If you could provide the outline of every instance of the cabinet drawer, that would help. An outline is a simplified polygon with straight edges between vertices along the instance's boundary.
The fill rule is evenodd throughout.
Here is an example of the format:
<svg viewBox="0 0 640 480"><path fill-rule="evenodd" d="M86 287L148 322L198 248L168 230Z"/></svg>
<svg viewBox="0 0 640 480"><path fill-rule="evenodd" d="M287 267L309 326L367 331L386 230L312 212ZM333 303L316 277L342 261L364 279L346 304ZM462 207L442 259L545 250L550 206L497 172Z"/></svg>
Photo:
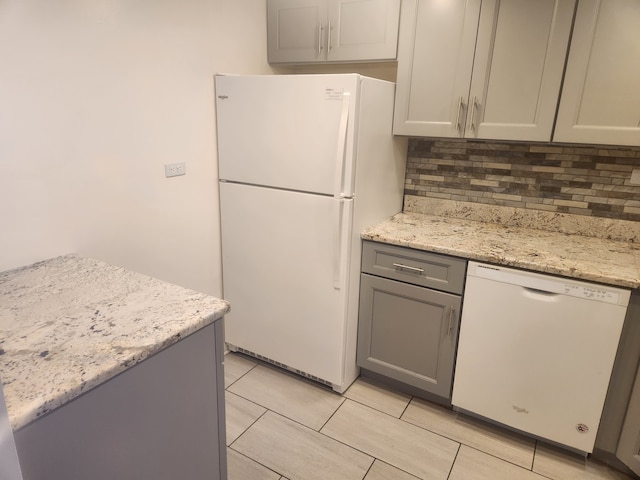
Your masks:
<svg viewBox="0 0 640 480"><path fill-rule="evenodd" d="M391 245L365 241L363 245L362 260L362 272L397 280L404 282L452 293L461 294L463 289L467 261L462 259Z"/></svg>

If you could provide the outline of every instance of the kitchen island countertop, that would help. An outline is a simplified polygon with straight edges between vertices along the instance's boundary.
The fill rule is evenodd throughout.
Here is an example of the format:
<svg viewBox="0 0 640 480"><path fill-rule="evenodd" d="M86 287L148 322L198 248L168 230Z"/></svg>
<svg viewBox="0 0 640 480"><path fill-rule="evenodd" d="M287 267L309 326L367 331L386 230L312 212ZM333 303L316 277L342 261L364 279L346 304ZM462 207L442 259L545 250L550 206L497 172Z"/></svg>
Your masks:
<svg viewBox="0 0 640 480"><path fill-rule="evenodd" d="M405 211L362 232L362 239L402 246L474 260L525 269L611 285L630 288L640 288L640 245L632 242L534 228L445 216Z"/></svg>
<svg viewBox="0 0 640 480"><path fill-rule="evenodd" d="M0 370L10 423L15 431L60 406L224 316L231 309L226 301L174 285L93 259L71 254L0 273Z"/></svg>

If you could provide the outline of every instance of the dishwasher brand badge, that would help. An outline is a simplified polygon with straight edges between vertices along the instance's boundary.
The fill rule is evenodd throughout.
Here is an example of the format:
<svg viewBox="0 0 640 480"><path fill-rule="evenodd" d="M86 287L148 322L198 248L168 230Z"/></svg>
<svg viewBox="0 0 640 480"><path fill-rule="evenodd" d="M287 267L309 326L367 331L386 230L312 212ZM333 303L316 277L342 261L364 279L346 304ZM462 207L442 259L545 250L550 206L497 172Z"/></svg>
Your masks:
<svg viewBox="0 0 640 480"><path fill-rule="evenodd" d="M497 271L500 271L500 268L490 266L486 265L478 265L478 268L481 269L485 269Z"/></svg>
<svg viewBox="0 0 640 480"><path fill-rule="evenodd" d="M327 87L325 90L325 98L328 100L342 100L344 93L343 89L339 89Z"/></svg>
<svg viewBox="0 0 640 480"><path fill-rule="evenodd" d="M529 414L529 412L527 409L520 407L516 405L512 405L512 407L516 412L524 414Z"/></svg>
<svg viewBox="0 0 640 480"><path fill-rule="evenodd" d="M576 425L576 430L580 433L581 433L585 434L589 432L589 427L586 425L581 423Z"/></svg>

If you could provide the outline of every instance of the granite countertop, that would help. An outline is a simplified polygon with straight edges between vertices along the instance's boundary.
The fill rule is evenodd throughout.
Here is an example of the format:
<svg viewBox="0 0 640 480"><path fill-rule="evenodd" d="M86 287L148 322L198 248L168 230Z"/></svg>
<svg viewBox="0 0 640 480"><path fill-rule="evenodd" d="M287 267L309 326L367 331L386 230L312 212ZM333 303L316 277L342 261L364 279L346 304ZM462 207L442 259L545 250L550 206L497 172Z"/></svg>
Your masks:
<svg viewBox="0 0 640 480"><path fill-rule="evenodd" d="M524 226L506 222L484 221L447 215L435 208L438 214L417 213L404 211L381 223L362 232L362 239L402 246L474 260L514 267L628 288L640 288L640 246L632 241L583 235L573 232L568 233L561 228L555 231L533 228L529 225ZM449 206L449 213L462 211L459 207L454 208Z"/></svg>
<svg viewBox="0 0 640 480"><path fill-rule="evenodd" d="M174 285L93 259L71 254L0 273L0 372L10 421L14 431L58 407L220 318L230 310L229 304L223 300Z"/></svg>

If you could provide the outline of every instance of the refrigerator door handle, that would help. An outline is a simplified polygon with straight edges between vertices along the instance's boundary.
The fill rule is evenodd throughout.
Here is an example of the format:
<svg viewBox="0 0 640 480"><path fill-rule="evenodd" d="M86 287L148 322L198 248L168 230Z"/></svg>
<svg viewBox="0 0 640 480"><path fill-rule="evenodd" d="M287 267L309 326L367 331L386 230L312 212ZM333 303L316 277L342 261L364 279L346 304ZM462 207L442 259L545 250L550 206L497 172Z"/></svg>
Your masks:
<svg viewBox="0 0 640 480"><path fill-rule="evenodd" d="M353 204L353 200L340 198L335 201L336 213L336 221L334 233L334 264L333 268L334 286L335 290L342 290L345 286L346 270L347 264L345 252L347 251L350 232L351 211Z"/></svg>
<svg viewBox="0 0 640 480"><path fill-rule="evenodd" d="M348 125L350 101L350 92L344 92L342 96L342 106L340 118L338 137L338 144L335 169L334 196L337 199L344 198L342 187L344 177L345 159L345 153Z"/></svg>

